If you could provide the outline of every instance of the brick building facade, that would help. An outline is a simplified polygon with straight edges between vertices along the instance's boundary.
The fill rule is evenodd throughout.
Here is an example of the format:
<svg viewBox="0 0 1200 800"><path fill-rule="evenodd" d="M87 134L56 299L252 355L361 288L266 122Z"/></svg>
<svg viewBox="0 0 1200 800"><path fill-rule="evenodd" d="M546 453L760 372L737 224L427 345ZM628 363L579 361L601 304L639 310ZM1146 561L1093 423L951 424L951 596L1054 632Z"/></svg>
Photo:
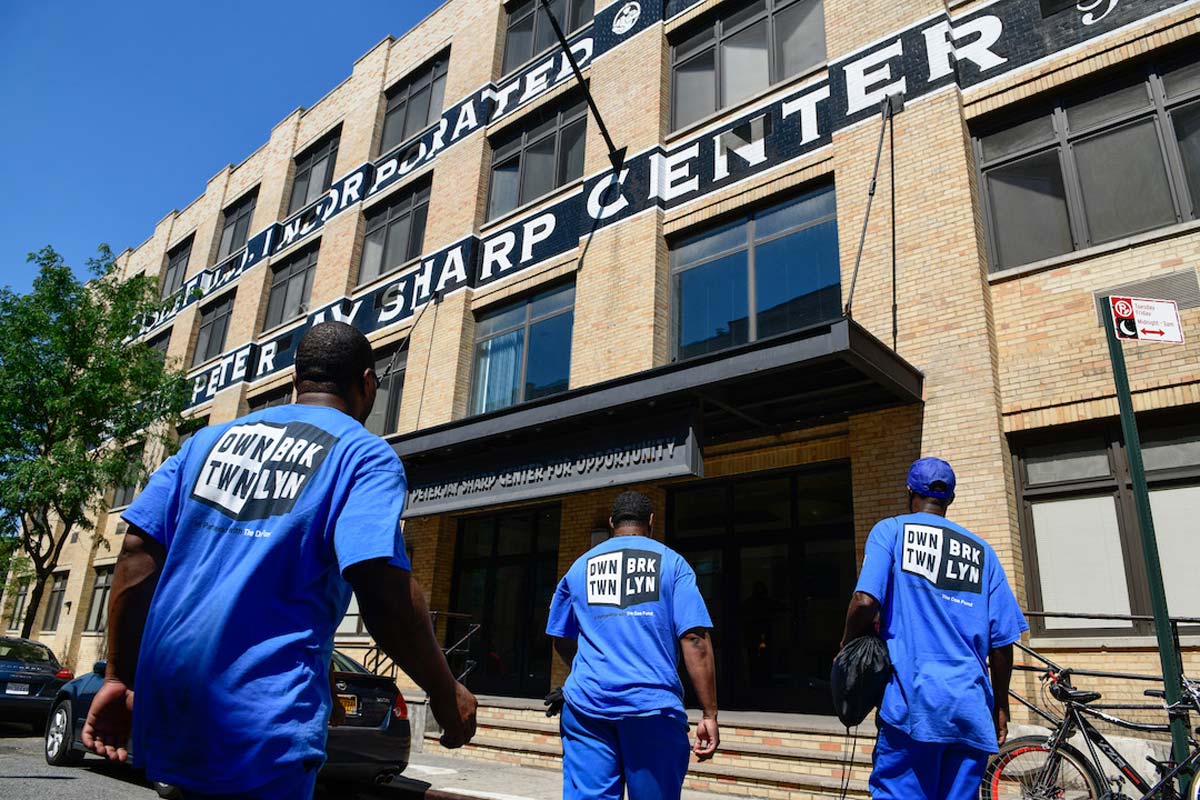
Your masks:
<svg viewBox="0 0 1200 800"><path fill-rule="evenodd" d="M280 121L260 150L218 172L192 204L163 217L148 240L118 258L124 273L160 275L174 306L146 333L196 378L191 417L217 423L288 397L290 356L303 329L321 319L346 319L371 336L384 385L371 427L396 445L414 487L405 536L432 609L466 614L484 627L473 640L476 690L500 696L539 697L566 674L541 631L555 580L603 531L616 485L643 488L659 508L657 532L692 561L716 617L723 704L736 709L825 713L824 681L867 534L876 519L904 512L904 471L919 454L946 457L960 476L952 517L992 542L1025 609L1144 615L1149 609L1097 296L1102 292L1177 299L1188 343L1128 345L1127 358L1144 438L1173 614L1200 616L1194 524L1185 510L1200 503L1200 3L1142 0L858 3L841 0L556 1L590 90L624 162L616 177L599 127L533 1L449 0L401 39L385 38L326 97ZM77 670L103 656L101 603L120 542L120 493L97 532L67 546L36 635ZM1068 623L1035 621L1033 645L1079 667L1101 663L1157 672L1151 632L1144 623ZM856 281L855 266L881 134L882 159ZM347 648L366 644L352 607L338 637ZM904 98L885 136L881 104L888 94ZM22 598L14 586L3 601L6 625ZM1199 640L1187 638L1187 663L1197 665Z"/></svg>

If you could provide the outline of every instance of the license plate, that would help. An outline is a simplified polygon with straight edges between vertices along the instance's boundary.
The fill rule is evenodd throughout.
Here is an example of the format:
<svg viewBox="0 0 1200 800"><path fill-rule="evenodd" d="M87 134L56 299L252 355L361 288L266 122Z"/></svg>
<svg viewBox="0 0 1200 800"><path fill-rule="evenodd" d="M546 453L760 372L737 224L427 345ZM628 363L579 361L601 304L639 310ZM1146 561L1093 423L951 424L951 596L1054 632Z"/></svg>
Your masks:
<svg viewBox="0 0 1200 800"><path fill-rule="evenodd" d="M347 715L357 715L359 704L357 695L343 695L339 694L338 699Z"/></svg>
<svg viewBox="0 0 1200 800"><path fill-rule="evenodd" d="M8 683L6 687L6 694L13 695L29 695L30 691L30 685L27 683Z"/></svg>

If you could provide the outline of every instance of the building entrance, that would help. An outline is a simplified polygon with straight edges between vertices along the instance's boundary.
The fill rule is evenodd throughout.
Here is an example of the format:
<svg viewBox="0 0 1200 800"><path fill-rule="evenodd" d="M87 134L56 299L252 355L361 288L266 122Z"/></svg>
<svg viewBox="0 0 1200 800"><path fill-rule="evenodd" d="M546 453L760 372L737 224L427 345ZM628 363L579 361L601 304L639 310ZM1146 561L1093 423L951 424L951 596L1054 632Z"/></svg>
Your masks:
<svg viewBox="0 0 1200 800"><path fill-rule="evenodd" d="M840 642L846 606L856 575L850 465L841 462L807 470L701 483L669 492L668 543L696 569L698 583L713 619L719 696L722 708L830 714L832 709L828 682L832 660Z"/></svg>
<svg viewBox="0 0 1200 800"><path fill-rule="evenodd" d="M475 693L523 697L542 697L549 691L551 642L544 633L550 604L556 584L560 517L557 506L463 519L460 523L455 558L452 611L469 615L482 626L472 639L469 656L477 665L464 683ZM447 638L456 640L458 633L452 625Z"/></svg>

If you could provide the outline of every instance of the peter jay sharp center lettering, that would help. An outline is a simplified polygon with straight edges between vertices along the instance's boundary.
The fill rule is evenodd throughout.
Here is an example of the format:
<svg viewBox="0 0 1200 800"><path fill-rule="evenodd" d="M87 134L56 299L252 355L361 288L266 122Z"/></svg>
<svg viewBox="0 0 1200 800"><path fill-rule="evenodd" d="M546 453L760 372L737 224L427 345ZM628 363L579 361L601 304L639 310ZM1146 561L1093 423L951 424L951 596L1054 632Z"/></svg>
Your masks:
<svg viewBox="0 0 1200 800"><path fill-rule="evenodd" d="M193 375L192 406L202 403L233 383L259 379L292 366L295 343L307 327L329 319L345 321L368 334L403 322L436 296L514 276L545 260L577 248L581 237L647 210L673 208L828 145L834 132L878 115L881 101L893 94L910 101L951 86L972 87L1084 41L1106 34L1167 8L1196 4L1154 0L1101 0L1043 18L1039 0L1000 0L960 16L940 15L884 39L830 65L826 75L767 99L735 120L697 134L667 150L659 145L629 157L618 175L609 170L589 177L559 202L482 237L473 234L431 255L378 287L332 303L310 314L298 327L260 342L246 344ZM325 222L430 163L462 137L532 101L573 76L561 50L538 61L498 86L489 85L447 110L434 128L375 162L364 164L332 185L327 195L283 223L276 223L252 238L243 252L187 281L173 306L152 322L147 332L168 321L185 306L228 286L250 267L319 230ZM568 44L583 66L658 22L658 4L645 3L638 24L618 35L612 28L621 3L607 7ZM676 16L699 0L669 3Z"/></svg>

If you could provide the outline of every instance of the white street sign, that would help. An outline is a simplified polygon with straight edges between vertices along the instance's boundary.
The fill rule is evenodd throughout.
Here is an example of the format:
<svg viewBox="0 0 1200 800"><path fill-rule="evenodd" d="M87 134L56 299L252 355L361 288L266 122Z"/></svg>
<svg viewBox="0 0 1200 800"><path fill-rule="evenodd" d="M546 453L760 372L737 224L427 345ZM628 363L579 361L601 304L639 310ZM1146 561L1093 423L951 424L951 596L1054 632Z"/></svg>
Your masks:
<svg viewBox="0 0 1200 800"><path fill-rule="evenodd" d="M1176 302L1169 300L1123 297L1110 297L1110 308L1116 333L1119 339L1130 339L1150 342L1185 343Z"/></svg>

